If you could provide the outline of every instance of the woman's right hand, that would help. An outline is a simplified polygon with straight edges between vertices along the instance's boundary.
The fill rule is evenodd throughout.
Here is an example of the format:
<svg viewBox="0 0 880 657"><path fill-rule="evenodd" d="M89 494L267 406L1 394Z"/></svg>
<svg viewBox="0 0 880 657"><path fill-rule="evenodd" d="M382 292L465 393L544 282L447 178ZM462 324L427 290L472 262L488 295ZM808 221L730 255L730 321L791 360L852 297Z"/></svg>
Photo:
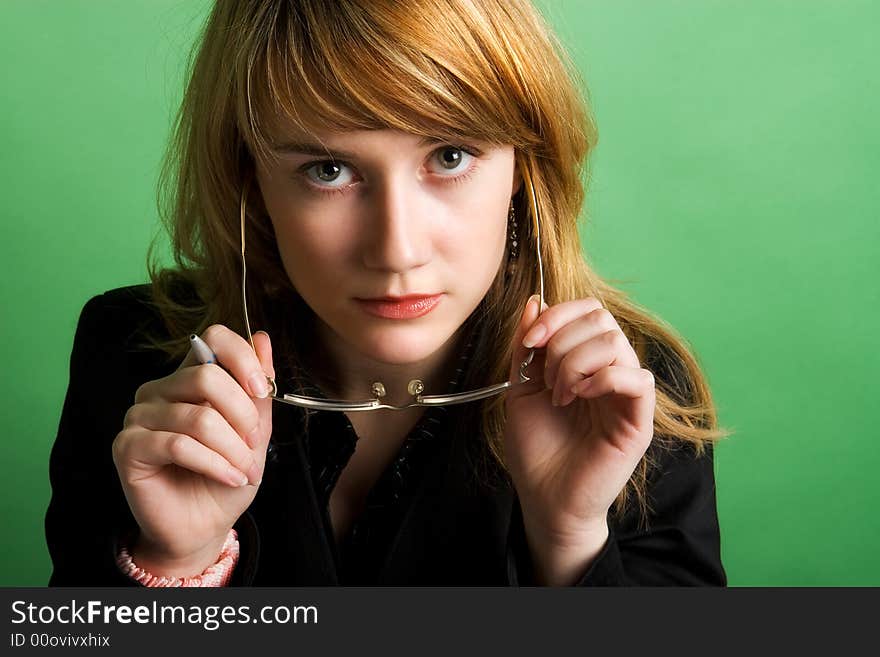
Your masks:
<svg viewBox="0 0 880 657"><path fill-rule="evenodd" d="M127 501L141 531L130 552L136 564L155 575L182 577L197 575L216 561L229 530L254 499L261 481L272 427L272 403L265 376L275 377L269 335L260 331L253 336L256 355L246 340L223 325L212 325L201 335L223 366L199 364L191 351L175 372L164 378L147 382L136 391L135 402L125 416L123 428L113 442L113 457Z"/></svg>

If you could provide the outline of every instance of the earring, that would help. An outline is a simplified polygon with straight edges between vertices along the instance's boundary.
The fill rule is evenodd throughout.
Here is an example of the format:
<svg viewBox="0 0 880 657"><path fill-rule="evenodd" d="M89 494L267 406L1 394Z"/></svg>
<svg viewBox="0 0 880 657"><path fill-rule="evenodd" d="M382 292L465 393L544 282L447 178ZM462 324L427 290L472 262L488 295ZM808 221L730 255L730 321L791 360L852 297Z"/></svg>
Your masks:
<svg viewBox="0 0 880 657"><path fill-rule="evenodd" d="M516 261L518 257L517 221L513 201L511 200L508 213L508 229L509 243L508 266L507 270L508 274L512 274L516 268Z"/></svg>

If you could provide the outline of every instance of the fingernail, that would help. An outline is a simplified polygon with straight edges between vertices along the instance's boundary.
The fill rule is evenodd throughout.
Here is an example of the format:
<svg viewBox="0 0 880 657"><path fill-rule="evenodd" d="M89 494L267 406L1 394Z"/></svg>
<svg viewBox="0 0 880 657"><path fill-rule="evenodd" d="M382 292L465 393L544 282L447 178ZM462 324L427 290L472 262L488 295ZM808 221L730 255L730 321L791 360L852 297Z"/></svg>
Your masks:
<svg viewBox="0 0 880 657"><path fill-rule="evenodd" d="M235 487L241 487L245 485L249 482L248 477L238 470L230 466L227 470L227 476L229 483Z"/></svg>
<svg viewBox="0 0 880 657"><path fill-rule="evenodd" d="M262 373L253 373L248 380L248 384L251 390L253 396L260 398L264 398L268 396L269 390L265 375Z"/></svg>
<svg viewBox="0 0 880 657"><path fill-rule="evenodd" d="M540 314L540 309L539 305L540 299L539 295L535 294L530 297L527 302L524 316L529 319L534 322Z"/></svg>
<svg viewBox="0 0 880 657"><path fill-rule="evenodd" d="M261 477L262 473L260 467L255 461L249 469L248 474L248 482L252 485L258 485L261 481Z"/></svg>
<svg viewBox="0 0 880 657"><path fill-rule="evenodd" d="M522 342L523 346L527 348L531 348L543 338L546 332L546 328L542 323L535 326L527 333Z"/></svg>

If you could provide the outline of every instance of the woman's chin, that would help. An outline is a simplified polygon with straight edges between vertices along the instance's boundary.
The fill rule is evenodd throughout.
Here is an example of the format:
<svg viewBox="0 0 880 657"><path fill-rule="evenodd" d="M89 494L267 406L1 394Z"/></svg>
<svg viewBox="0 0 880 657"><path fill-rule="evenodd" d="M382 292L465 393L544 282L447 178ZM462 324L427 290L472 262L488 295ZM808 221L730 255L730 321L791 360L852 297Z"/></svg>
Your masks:
<svg viewBox="0 0 880 657"><path fill-rule="evenodd" d="M358 350L366 356L387 365L404 365L418 363L428 360L447 343L449 336L424 331L400 330L373 331L366 335L359 336L358 343Z"/></svg>

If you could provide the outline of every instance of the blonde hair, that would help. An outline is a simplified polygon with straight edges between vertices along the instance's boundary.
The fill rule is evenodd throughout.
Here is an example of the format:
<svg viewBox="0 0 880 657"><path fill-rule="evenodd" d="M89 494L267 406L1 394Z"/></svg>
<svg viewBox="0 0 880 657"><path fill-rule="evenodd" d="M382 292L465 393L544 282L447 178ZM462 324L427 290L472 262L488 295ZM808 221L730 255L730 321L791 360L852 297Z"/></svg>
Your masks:
<svg viewBox="0 0 880 657"><path fill-rule="evenodd" d="M594 273L583 257L577 225L588 178L588 156L598 140L595 124L572 67L540 15L527 0L339 0L333 3L311 0L217 1L190 61L190 76L160 179L160 207L171 236L175 267L151 266L154 296L172 336L184 336L218 322L242 332L239 250L239 200L259 158L269 158L273 133L285 124L303 131L389 128L457 143L464 138L514 146L519 168L531 177L540 214L546 300L551 304L594 296L614 315L644 366L654 371L657 384L654 445L688 442L698 453L725 434L719 430L710 390L691 351L676 333ZM526 299L538 289L534 236L528 221L520 220L519 265L509 277L501 270L481 307L490 336L475 355L474 368L487 384L507 379L514 332ZM272 308L301 301L282 268L271 225L257 193L247 212L248 232L249 309L253 318L271 328L274 343L286 327L273 324ZM504 399L495 397L479 408L488 453L503 468ZM649 507L647 486L652 460L650 449L615 503L614 511L621 514L634 497L644 515ZM518 217L531 216L527 195L521 191L513 198ZM186 350L185 339L161 344L171 356L180 357ZM197 298L180 297L181 281L197 292Z"/></svg>

